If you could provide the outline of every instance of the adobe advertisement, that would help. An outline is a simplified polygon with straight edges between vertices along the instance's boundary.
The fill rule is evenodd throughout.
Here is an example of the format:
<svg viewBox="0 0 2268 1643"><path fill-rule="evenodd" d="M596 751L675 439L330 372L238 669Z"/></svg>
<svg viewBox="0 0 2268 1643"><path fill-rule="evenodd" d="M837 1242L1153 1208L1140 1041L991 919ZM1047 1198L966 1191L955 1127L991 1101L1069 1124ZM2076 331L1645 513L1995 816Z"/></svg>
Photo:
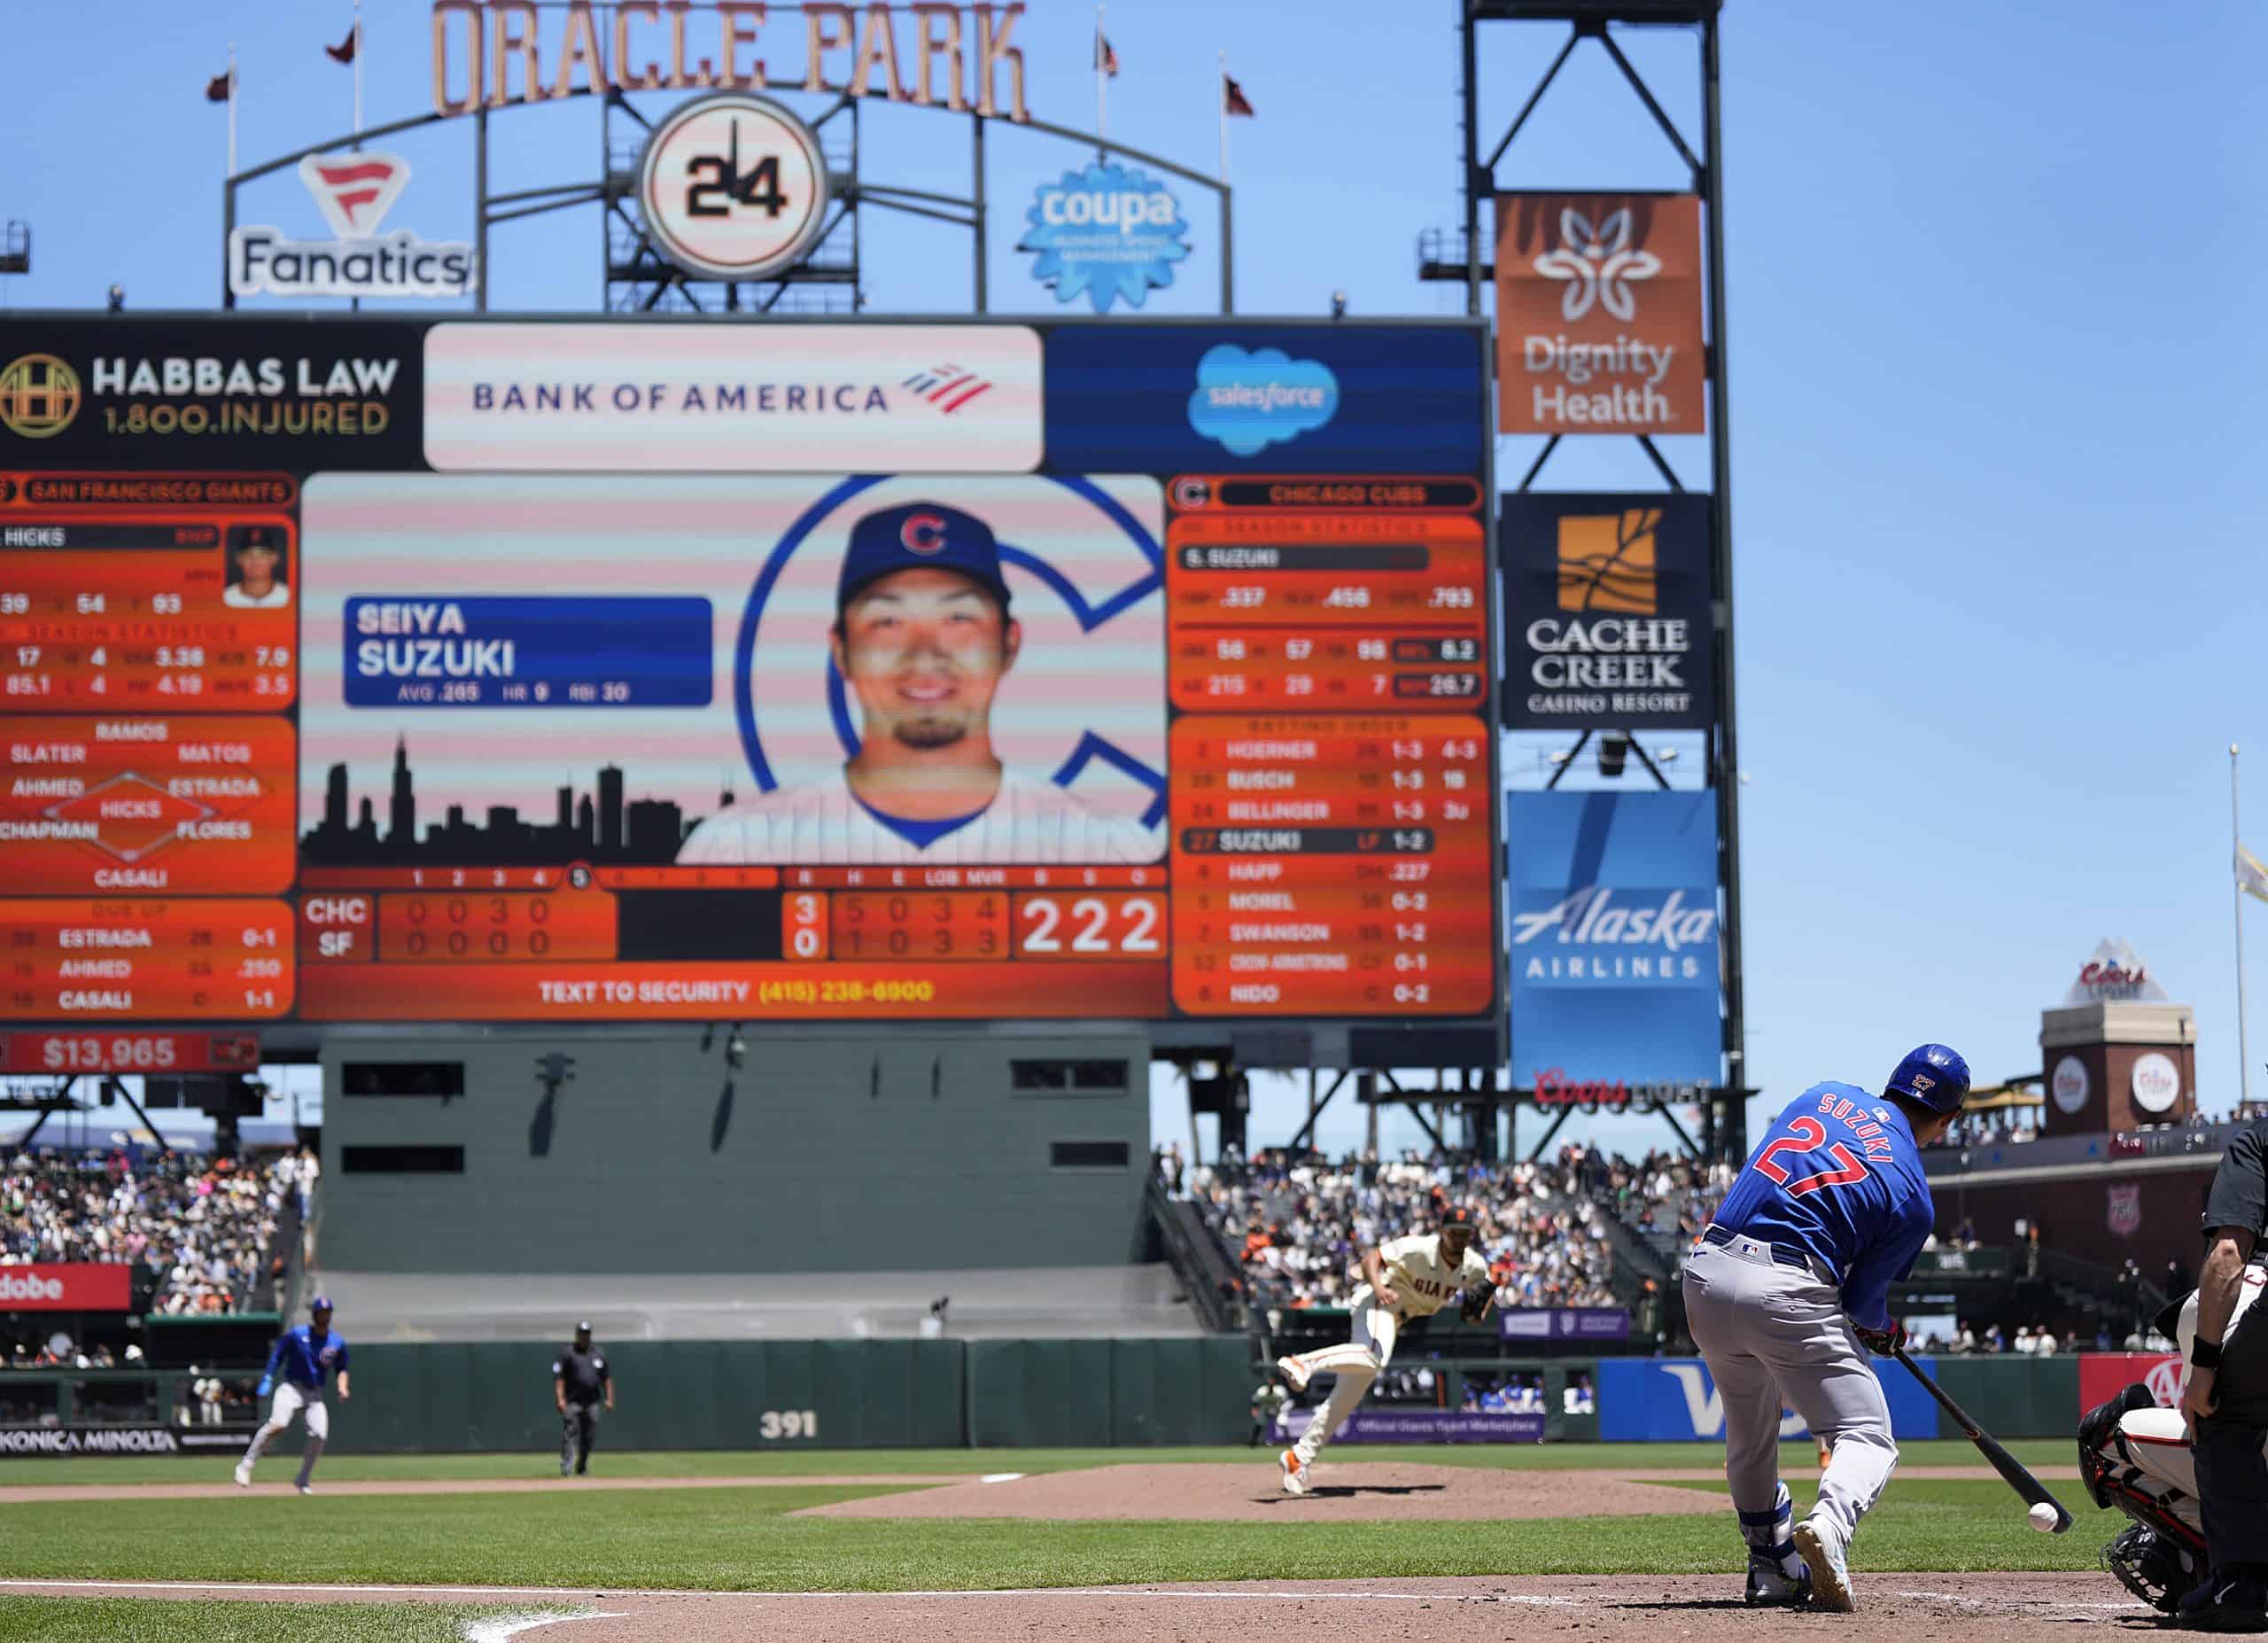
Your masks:
<svg viewBox="0 0 2268 1643"><path fill-rule="evenodd" d="M1490 1019L1499 1008L1486 362L1473 328L586 323L377 320L315 327L166 321L146 358L131 324L46 351L37 381L76 380L76 401L0 397L0 619L12 979L0 1014L12 1022L1296 1017ZM309 459L306 421L268 426L229 404L260 394L276 335L392 367L384 441L330 428L358 461ZM101 462L113 429L138 462L162 439L163 468Z"/></svg>

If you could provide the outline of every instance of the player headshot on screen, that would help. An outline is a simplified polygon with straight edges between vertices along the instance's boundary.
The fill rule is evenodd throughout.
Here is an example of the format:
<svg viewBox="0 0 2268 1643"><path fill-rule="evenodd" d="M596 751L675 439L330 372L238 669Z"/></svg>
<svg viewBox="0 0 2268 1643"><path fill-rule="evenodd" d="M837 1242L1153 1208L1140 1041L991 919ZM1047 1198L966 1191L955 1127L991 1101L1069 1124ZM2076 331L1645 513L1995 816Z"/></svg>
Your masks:
<svg viewBox="0 0 2268 1643"><path fill-rule="evenodd" d="M1022 643L992 529L966 510L920 502L870 513L852 525L839 580L829 650L859 713L859 748L834 781L782 790L703 821L687 839L677 860L688 863L1131 863L1156 860L1158 839L1138 822L1096 814L1049 780L1006 767L993 749L991 714L1000 682L1016 664Z"/></svg>
<svg viewBox="0 0 2268 1643"><path fill-rule="evenodd" d="M232 547L230 577L221 596L229 607L243 609L278 609L289 606L291 592L281 574L282 555L274 533L268 526L246 526L241 539Z"/></svg>

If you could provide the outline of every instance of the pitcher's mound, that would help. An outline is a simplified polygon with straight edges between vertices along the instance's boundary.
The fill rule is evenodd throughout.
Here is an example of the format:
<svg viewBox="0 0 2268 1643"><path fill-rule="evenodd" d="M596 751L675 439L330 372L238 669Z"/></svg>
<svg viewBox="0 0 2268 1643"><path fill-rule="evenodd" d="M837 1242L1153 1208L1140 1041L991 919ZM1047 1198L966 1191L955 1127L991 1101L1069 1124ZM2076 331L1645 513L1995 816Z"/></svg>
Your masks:
<svg viewBox="0 0 2268 1643"><path fill-rule="evenodd" d="M1616 1479L1593 1471L1544 1471L1361 1462L1322 1463L1313 1469L1314 1491L1303 1498L1285 1495L1270 1451L1246 1465L1130 1464L1026 1476L997 1483L967 1483L804 1509L796 1515L869 1518L1024 1518L1028 1519L1278 1522L1376 1522L1721 1514L1726 1502L1713 1492Z"/></svg>

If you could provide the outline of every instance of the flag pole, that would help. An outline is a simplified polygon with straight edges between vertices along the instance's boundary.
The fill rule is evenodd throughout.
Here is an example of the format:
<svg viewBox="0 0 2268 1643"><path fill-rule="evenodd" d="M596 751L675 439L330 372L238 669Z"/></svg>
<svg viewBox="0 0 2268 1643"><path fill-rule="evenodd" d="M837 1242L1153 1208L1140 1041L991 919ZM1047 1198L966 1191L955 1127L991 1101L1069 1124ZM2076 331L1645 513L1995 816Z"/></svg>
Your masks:
<svg viewBox="0 0 2268 1643"><path fill-rule="evenodd" d="M1219 179L1223 184L1227 183L1229 132L1228 128L1226 55L1224 49L1218 53L1218 67L1216 97L1218 105L1220 125L1219 147Z"/></svg>
<svg viewBox="0 0 2268 1643"><path fill-rule="evenodd" d="M237 172L237 79L236 43L229 45L228 76L228 143L227 174L232 180Z"/></svg>
<svg viewBox="0 0 2268 1643"><path fill-rule="evenodd" d="M1095 39L1093 53L1097 95L1097 134L1099 144L1107 140L1107 76L1105 64L1104 4L1097 4L1095 10Z"/></svg>
<svg viewBox="0 0 2268 1643"><path fill-rule="evenodd" d="M2230 744L2233 850L2232 864L2236 972L2237 1020L2240 1051L2240 1101L2248 1107L2249 1102L2249 1065L2246 1028L2244 953L2242 937L2242 880L2236 873L2237 853L2241 851L2238 781L2240 745L2234 742Z"/></svg>
<svg viewBox="0 0 2268 1643"><path fill-rule="evenodd" d="M353 36L354 50L353 64L353 117L354 147L359 151L364 120L363 112L363 67L361 0L355 0Z"/></svg>

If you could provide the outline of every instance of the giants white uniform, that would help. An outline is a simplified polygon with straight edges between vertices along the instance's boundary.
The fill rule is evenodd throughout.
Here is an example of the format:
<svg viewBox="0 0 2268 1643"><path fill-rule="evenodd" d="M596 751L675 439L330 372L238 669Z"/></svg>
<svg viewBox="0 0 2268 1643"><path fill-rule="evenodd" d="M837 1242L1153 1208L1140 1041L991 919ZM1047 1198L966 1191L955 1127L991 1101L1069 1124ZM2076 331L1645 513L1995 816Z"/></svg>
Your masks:
<svg viewBox="0 0 2268 1643"><path fill-rule="evenodd" d="M1158 861L1163 852L1165 829L1097 814L1054 783L1004 768L995 798L973 820L922 846L885 825L852 795L846 782L777 790L747 806L736 806L704 819L684 841L676 860L680 864L913 865L1138 864Z"/></svg>
<svg viewBox="0 0 2268 1643"><path fill-rule="evenodd" d="M1381 1273L1396 1299L1394 1307L1378 1305L1369 1283L1360 1283L1348 1300L1354 1335L1348 1344L1300 1355L1295 1359L1309 1374L1333 1372L1337 1382L1330 1397L1293 1447L1301 1468L1311 1465L1324 1445L1362 1400L1391 1357L1402 1320L1429 1317L1456 1300L1461 1289L1489 1281L1488 1266L1476 1249L1468 1246L1460 1263L1453 1266L1443 1259L1441 1235L1436 1233L1407 1235L1379 1245Z"/></svg>

